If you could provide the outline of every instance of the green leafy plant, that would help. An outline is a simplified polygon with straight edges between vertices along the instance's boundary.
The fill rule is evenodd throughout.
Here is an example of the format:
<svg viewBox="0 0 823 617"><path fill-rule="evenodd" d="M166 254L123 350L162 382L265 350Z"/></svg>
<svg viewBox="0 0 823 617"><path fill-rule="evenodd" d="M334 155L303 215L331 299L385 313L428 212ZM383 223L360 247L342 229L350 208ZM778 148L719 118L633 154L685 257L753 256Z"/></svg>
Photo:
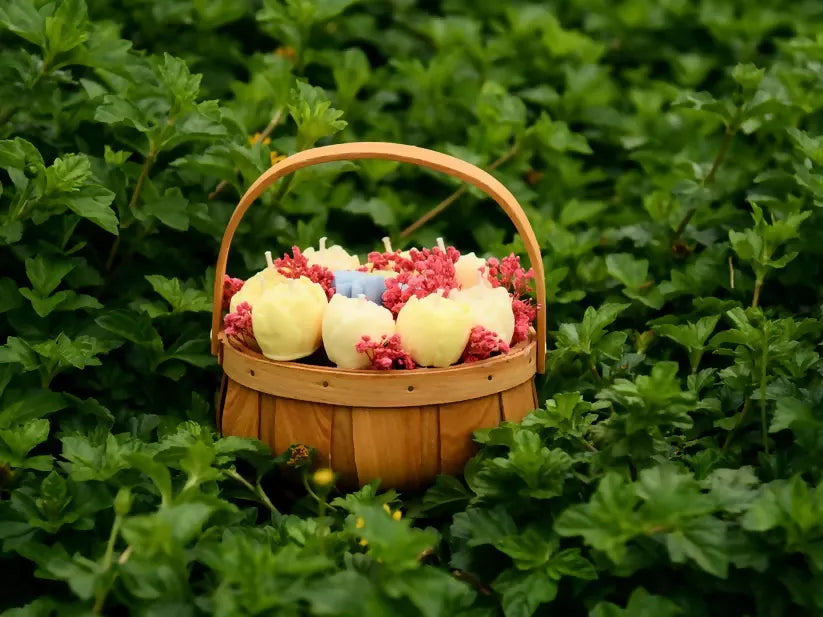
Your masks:
<svg viewBox="0 0 823 617"><path fill-rule="evenodd" d="M561 2L282 0L6 0L0 4L0 484L0 569L3 573L2 615L269 615L446 617L819 615L823 610L823 366L821 362L823 234L823 16L815 2L596 0ZM275 160L318 145L362 140L403 142L447 152L487 169L517 195L543 248L549 315L549 372L536 382L539 407L521 421L476 432L478 451L460 477L442 476L421 494L401 494L375 483L346 493L303 443L274 454L258 440L218 435L214 411L222 373L208 350L214 263L226 224L240 196ZM364 255L389 235L397 248L433 246L438 236L467 252L523 255L523 245L504 215L478 191L437 173L389 162L359 161L305 168L261 195L236 232L228 272L244 278L264 265L263 255L316 244L322 236Z"/></svg>

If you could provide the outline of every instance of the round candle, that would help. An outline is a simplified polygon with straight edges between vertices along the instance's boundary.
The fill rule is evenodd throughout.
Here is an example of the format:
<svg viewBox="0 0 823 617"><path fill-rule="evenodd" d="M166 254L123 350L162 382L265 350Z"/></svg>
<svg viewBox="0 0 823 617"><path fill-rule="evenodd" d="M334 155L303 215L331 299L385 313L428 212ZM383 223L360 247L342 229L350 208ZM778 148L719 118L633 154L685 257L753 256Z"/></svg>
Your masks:
<svg viewBox="0 0 823 617"><path fill-rule="evenodd" d="M322 286L305 277L297 279L288 279L283 283L265 288L252 308L252 325L255 337L263 355L270 359L279 361L292 360L308 356L315 352L321 345L323 317L328 305L327 296Z"/></svg>
<svg viewBox="0 0 823 617"><path fill-rule="evenodd" d="M505 288L501 287L494 288L478 285L470 288L459 290L452 290L448 297L468 307L472 315L472 326L480 326L494 333L507 344L511 343L514 331L515 321L511 296Z"/></svg>
<svg viewBox="0 0 823 617"><path fill-rule="evenodd" d="M360 267L359 257L356 255L350 255L343 247L336 245L329 247L326 246L327 237L322 237L319 242L319 249L315 250L312 246L303 251L303 256L306 258L309 265L319 265L331 270L351 270Z"/></svg>
<svg viewBox="0 0 823 617"><path fill-rule="evenodd" d="M288 279L281 274L272 266L264 269L258 272L248 279L237 293L233 295L230 301L230 312L235 312L238 305L244 302L248 302L252 307L266 288L285 282Z"/></svg>
<svg viewBox="0 0 823 617"><path fill-rule="evenodd" d="M371 362L366 354L355 349L363 336L368 336L373 340L379 340L383 335L392 336L395 332L395 324L393 316L389 310L370 301L364 297L350 298L336 294L332 298L324 315L322 326L322 341L329 359L342 369L363 369Z"/></svg>
<svg viewBox="0 0 823 617"><path fill-rule="evenodd" d="M466 254L461 255L455 264L455 275L458 282L462 288L469 288L479 284L488 284L488 280L487 275L480 275L481 269L486 267L486 260L476 256L475 252L471 252Z"/></svg>
<svg viewBox="0 0 823 617"><path fill-rule="evenodd" d="M472 313L467 305L435 293L421 299L414 296L408 300L397 316L397 332L400 336L403 347L418 365L432 367L447 367L459 360L467 344L471 331L473 318Z"/></svg>

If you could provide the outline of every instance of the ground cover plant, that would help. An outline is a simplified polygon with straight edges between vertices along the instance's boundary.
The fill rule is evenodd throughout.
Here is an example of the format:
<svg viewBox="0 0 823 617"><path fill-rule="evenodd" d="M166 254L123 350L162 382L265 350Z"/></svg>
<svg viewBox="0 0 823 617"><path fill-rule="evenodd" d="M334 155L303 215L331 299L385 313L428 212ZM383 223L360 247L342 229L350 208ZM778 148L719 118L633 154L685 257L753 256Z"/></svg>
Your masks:
<svg viewBox="0 0 823 617"><path fill-rule="evenodd" d="M0 5L0 416L0 608L4 615L234 615L577 616L819 615L823 613L823 383L820 356L823 209L823 5L810 0L554 0L534 3L479 0L240 0L4 0ZM214 403L220 372L208 350L210 293L219 239L240 192L279 157L319 144L357 140L399 141L449 152L493 171L521 200L543 245L549 292L550 372L538 382L541 405L521 423L477 433L481 448L462 478L441 477L426 493L401 495L369 487L348 495L334 491L328 472L309 472L310 452L298 446L276 459L257 441L215 435ZM305 170L265 195L250 212L235 241L229 272L243 278L262 267L263 252L315 245L322 235L365 254L386 234L398 246L433 246L436 237L479 254L522 254L522 245L489 201L443 176L389 163L363 162Z"/></svg>

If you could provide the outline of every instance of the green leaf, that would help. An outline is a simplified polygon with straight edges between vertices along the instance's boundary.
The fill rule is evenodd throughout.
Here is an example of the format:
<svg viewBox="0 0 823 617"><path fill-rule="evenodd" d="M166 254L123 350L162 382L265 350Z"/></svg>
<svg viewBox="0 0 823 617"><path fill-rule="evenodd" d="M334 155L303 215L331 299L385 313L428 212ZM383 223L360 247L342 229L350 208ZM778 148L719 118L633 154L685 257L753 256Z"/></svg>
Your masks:
<svg viewBox="0 0 823 617"><path fill-rule="evenodd" d="M114 235L119 235L119 221L111 205L115 196L113 192L99 185L87 185L74 192L60 196L58 200L77 215L94 223L104 230Z"/></svg>
<svg viewBox="0 0 823 617"><path fill-rule="evenodd" d="M649 262L643 258L639 260L627 252L618 254L611 254L606 257L606 262L608 273L625 285L624 294L631 298L638 300L652 308L660 308L663 304L663 297L658 288L652 286L653 281L648 279L648 272Z"/></svg>
<svg viewBox="0 0 823 617"><path fill-rule="evenodd" d="M607 602L599 602L589 613L589 617L676 617L683 614L683 609L676 603L664 597L649 594L644 588L638 587L632 593L625 608L621 608L617 605Z"/></svg>
<svg viewBox="0 0 823 617"><path fill-rule="evenodd" d="M188 230L190 224L190 220L188 212L188 202L183 196L179 188L174 187L165 190L162 196L148 200L145 204L143 209L145 213L157 218L162 224L179 231L184 231Z"/></svg>
<svg viewBox="0 0 823 617"><path fill-rule="evenodd" d="M42 254L38 254L37 257L25 259L26 273L34 288L41 296L47 296L52 293L66 276L70 272L75 268L75 264L67 261L59 260L51 260L47 258Z"/></svg>
<svg viewBox="0 0 823 617"><path fill-rule="evenodd" d="M61 394L46 390L42 390L24 395L0 410L0 427L7 428L20 424L24 424L51 414L66 407L66 400Z"/></svg>
<svg viewBox="0 0 823 617"><path fill-rule="evenodd" d="M172 503L172 482L169 470L165 465L155 460L147 454L136 452L134 453L128 453L123 456L123 460L149 477L157 489L161 497L163 505Z"/></svg>
<svg viewBox="0 0 823 617"><path fill-rule="evenodd" d="M26 40L45 49L46 45L45 23L43 17L37 9L35 4L26 0L11 0L3 6L0 6L0 23L4 28Z"/></svg>
<svg viewBox="0 0 823 617"><path fill-rule="evenodd" d="M626 543L641 531L633 513L639 499L627 482L614 472L609 472L604 475L589 503L573 505L561 513L555 524L555 531L562 536L582 536L586 544L607 554L613 562L620 563L626 555Z"/></svg>
<svg viewBox="0 0 823 617"><path fill-rule="evenodd" d="M0 447L0 452L6 450L4 458L13 466L20 467L27 467L25 459L31 449L48 439L50 427L49 421L44 419L38 419L13 428L0 429L0 441L4 447Z"/></svg>
<svg viewBox="0 0 823 617"><path fill-rule="evenodd" d="M88 39L88 21L86 4L84 0L64 0L57 5L52 16L45 17L45 26L44 30L46 41L46 58L51 59L63 53L70 51Z"/></svg>
<svg viewBox="0 0 823 617"><path fill-rule="evenodd" d="M116 309L98 317L95 321L99 326L135 344L161 350L163 346L159 333L154 329L148 316L123 309Z"/></svg>
<svg viewBox="0 0 823 617"><path fill-rule="evenodd" d="M163 297L171 306L174 313L179 313L188 311L195 312L212 312L211 299L203 290L189 288L183 289L180 280L176 278L167 278L160 275L147 275L146 279L157 293Z"/></svg>
<svg viewBox="0 0 823 617"><path fill-rule="evenodd" d="M509 568L501 573L492 584L493 589L502 595L503 612L506 617L531 617L540 605L552 601L557 595L557 583L545 572L541 570L526 572L521 572L513 568Z"/></svg>
<svg viewBox="0 0 823 617"><path fill-rule="evenodd" d="M673 563L683 563L687 558L693 560L701 568L712 575L722 578L726 578L728 573L729 555L726 545L726 534L727 524L720 520L709 516L705 516L688 522L666 535L666 545Z"/></svg>
<svg viewBox="0 0 823 617"><path fill-rule="evenodd" d="M332 108L330 102L321 88L311 86L305 82L297 81L296 88L291 91L288 109L297 126L298 135L297 140L297 150L303 150L312 146L320 139L332 135L346 127L347 123L339 118L343 115L342 111Z"/></svg>

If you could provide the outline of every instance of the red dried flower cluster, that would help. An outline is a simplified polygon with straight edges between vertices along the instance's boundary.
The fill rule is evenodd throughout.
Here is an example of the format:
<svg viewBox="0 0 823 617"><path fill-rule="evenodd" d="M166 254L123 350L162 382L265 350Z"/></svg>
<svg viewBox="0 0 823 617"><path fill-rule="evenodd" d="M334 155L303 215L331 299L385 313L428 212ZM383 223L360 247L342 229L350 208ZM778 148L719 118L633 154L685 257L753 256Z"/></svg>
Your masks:
<svg viewBox="0 0 823 617"><path fill-rule="evenodd" d="M467 363L488 359L491 355L508 353L509 349L509 345L499 338L496 333L488 330L481 326L476 326L472 328L468 342L461 358L462 362Z"/></svg>
<svg viewBox="0 0 823 617"><path fill-rule="evenodd" d="M243 279L233 278L224 274L223 298L222 302L223 310L229 310L232 297L243 287L244 283Z"/></svg>
<svg viewBox="0 0 823 617"><path fill-rule="evenodd" d="M512 304L515 320L515 326L512 341L513 345L528 339L529 333L529 329L537 314L537 307L530 298L524 300L519 298L513 298Z"/></svg>
<svg viewBox="0 0 823 617"><path fill-rule="evenodd" d="M397 272L410 272L414 270L414 261L401 255L401 250L391 252L380 252L374 251L369 253L367 259L368 263L373 265L373 270L391 270ZM361 270L368 270L368 266L362 266Z"/></svg>
<svg viewBox="0 0 823 617"><path fill-rule="evenodd" d="M411 249L410 256L414 270L401 272L398 276L386 279L386 290L382 297L383 305L397 315L408 300L413 296L421 298L441 290L446 294L453 289L459 288L459 284L456 279L454 264L459 257L459 252L451 246L445 252L438 248L421 250Z"/></svg>
<svg viewBox="0 0 823 617"><path fill-rule="evenodd" d="M288 278L297 279L304 276L321 285L326 293L329 300L334 294L334 275L330 270L322 266L315 264L310 266L307 259L297 246L292 246L293 257L286 254L281 258L275 259L273 262L279 273Z"/></svg>
<svg viewBox="0 0 823 617"><path fill-rule="evenodd" d="M227 337L234 338L243 345L254 350L259 350L253 331L252 322L252 306L247 302L242 302L237 307L235 312L227 314L224 318L224 331Z"/></svg>
<svg viewBox="0 0 823 617"><path fill-rule="evenodd" d="M531 286L529 280L534 278L534 272L532 267L527 271L522 268L520 264L520 257L513 254L510 254L501 261L496 258L490 258L487 260L489 279L493 287L504 286L515 296L525 295L531 292Z"/></svg>
<svg viewBox="0 0 823 617"><path fill-rule="evenodd" d="M402 349L400 336L396 334L389 337L383 335L379 341L371 340L370 336L364 335L355 347L357 351L365 353L370 361L370 368L379 370L402 369L415 369L415 364L410 355Z"/></svg>

